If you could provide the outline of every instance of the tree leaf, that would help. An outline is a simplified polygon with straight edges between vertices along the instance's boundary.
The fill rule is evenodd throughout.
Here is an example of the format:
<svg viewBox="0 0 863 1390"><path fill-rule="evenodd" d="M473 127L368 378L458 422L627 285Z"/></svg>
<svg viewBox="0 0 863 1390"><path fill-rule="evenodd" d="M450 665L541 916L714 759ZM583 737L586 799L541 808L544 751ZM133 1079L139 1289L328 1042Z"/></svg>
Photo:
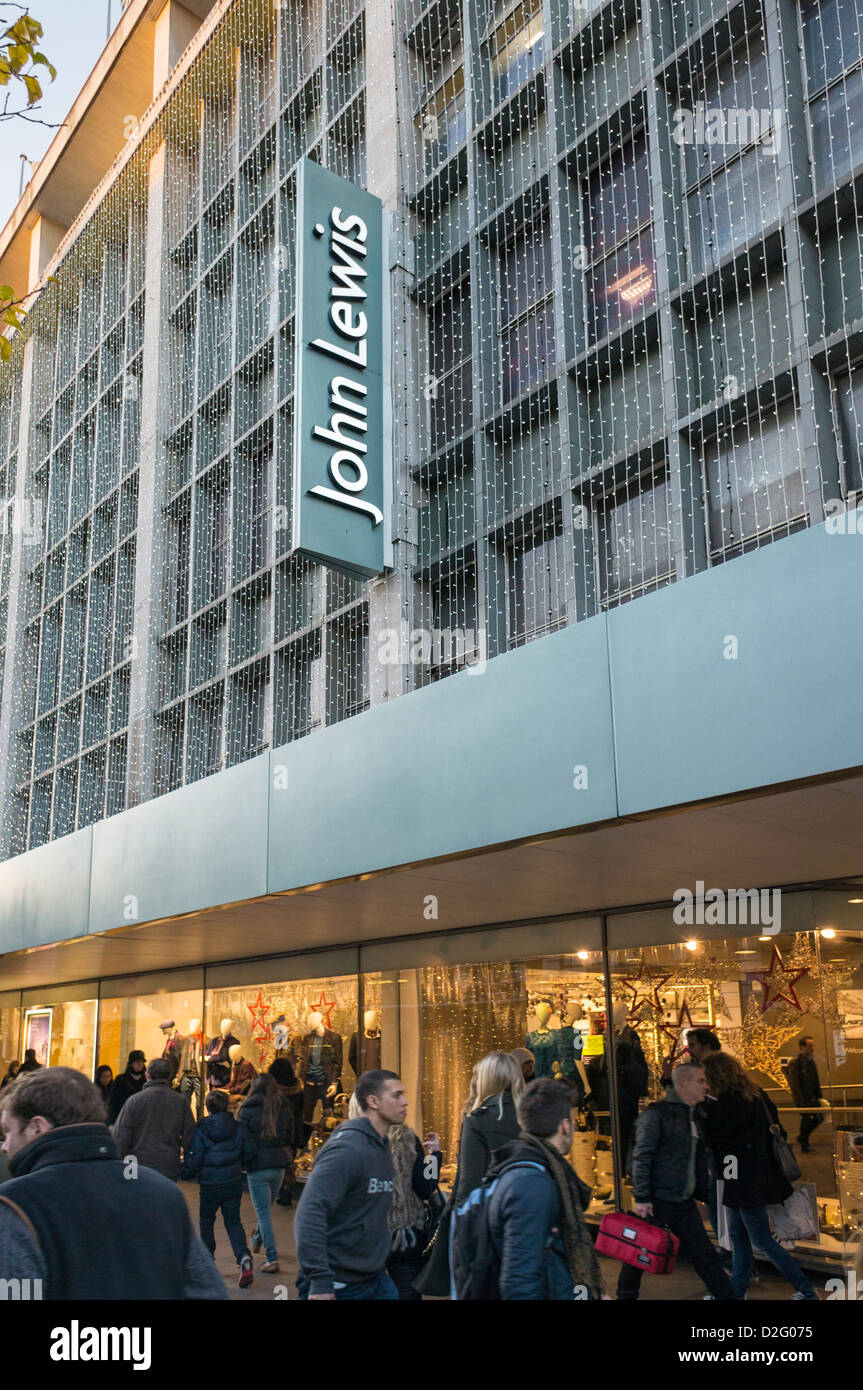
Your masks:
<svg viewBox="0 0 863 1390"><path fill-rule="evenodd" d="M8 285L0 285L0 300L12 300L16 297L13 288Z"/></svg>

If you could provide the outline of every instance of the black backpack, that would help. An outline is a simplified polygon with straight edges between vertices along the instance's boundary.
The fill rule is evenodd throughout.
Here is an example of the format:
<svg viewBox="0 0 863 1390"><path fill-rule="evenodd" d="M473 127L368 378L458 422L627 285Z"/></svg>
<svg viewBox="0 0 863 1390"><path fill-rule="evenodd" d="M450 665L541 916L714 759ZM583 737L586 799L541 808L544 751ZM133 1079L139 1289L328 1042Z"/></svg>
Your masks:
<svg viewBox="0 0 863 1390"><path fill-rule="evenodd" d="M547 1172L546 1166L540 1162L518 1159L490 1172L463 1202L453 1208L450 1231L451 1294L456 1301L483 1301L500 1300L500 1280L501 1256L492 1239L489 1217L490 1201L503 1174L517 1167L532 1167Z"/></svg>

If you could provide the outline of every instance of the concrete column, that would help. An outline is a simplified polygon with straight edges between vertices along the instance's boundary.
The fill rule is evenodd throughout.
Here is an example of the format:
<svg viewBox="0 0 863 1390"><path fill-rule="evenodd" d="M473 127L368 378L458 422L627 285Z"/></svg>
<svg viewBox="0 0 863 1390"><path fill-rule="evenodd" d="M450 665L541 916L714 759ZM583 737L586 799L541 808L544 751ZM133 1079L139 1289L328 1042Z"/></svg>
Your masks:
<svg viewBox="0 0 863 1390"><path fill-rule="evenodd" d="M169 0L155 22L156 29L154 51L153 94L155 98L167 80L201 23L200 19L176 0Z"/></svg>
<svg viewBox="0 0 863 1390"><path fill-rule="evenodd" d="M129 726L128 805L133 806L153 796L155 788L155 733L153 715L158 697L158 650L156 644L162 620L164 529L161 508L165 492L165 467L162 441L165 425L163 381L163 295L164 225L167 148L163 143L150 162L146 241L144 355L141 394L141 418L138 513Z"/></svg>
<svg viewBox="0 0 863 1390"><path fill-rule="evenodd" d="M30 256L27 289L28 293L35 288L56 251L67 229L67 228L40 215L32 231L30 237Z"/></svg>

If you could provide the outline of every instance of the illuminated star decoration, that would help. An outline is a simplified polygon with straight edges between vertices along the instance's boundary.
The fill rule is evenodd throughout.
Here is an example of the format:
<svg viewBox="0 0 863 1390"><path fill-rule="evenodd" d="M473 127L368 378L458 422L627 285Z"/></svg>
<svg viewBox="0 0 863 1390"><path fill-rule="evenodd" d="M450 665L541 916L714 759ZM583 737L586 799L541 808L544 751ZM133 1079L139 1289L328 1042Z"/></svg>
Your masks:
<svg viewBox="0 0 863 1390"><path fill-rule="evenodd" d="M673 1041L668 1060L672 1066L675 1062L681 1043L684 1027L688 1030L694 1026L687 1000L684 996L678 1015L676 1024L661 1024L661 1031Z"/></svg>
<svg viewBox="0 0 863 1390"><path fill-rule="evenodd" d="M663 1007L659 997L659 992L671 977L670 973L652 973L649 967L642 962L637 975L633 977L622 977L621 982L624 987L632 992L632 998L629 1002L628 1020L636 1027L652 1013L662 1017ZM643 993L639 987L644 985L649 988Z"/></svg>
<svg viewBox="0 0 863 1390"><path fill-rule="evenodd" d="M314 1009L325 1016L325 1024L326 1028L331 1030L332 1026L331 1021L331 1015L332 1011L335 1006L335 1001L326 1002L325 993L322 989L319 1001L314 1005Z"/></svg>
<svg viewBox="0 0 863 1390"><path fill-rule="evenodd" d="M250 1028L250 1036L253 1042L257 1043L259 1048L259 1063L264 1060L264 1048L271 1041L272 1030L266 1019L266 1015L270 1010L271 1006L263 1002L260 989L255 1004L246 1004L252 1016Z"/></svg>
<svg viewBox="0 0 863 1390"><path fill-rule="evenodd" d="M753 972L755 978L762 980L763 986L763 995L761 1003L762 1015L779 1000L783 1000L802 1014L804 1011L796 992L795 986L805 975L809 974L809 967L796 968L792 965L786 966L776 945L774 943L769 970Z"/></svg>

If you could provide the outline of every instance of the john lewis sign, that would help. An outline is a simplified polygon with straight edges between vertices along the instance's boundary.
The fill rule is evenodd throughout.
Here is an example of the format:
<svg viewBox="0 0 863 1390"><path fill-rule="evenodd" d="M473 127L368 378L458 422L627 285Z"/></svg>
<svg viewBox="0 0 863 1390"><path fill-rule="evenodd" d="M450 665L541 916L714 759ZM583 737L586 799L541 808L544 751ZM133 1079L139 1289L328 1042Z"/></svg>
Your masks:
<svg viewBox="0 0 863 1390"><path fill-rule="evenodd" d="M297 273L293 528L293 547L327 564L368 577L383 572L386 542L383 417L382 209L379 199L307 159L298 168Z"/></svg>

